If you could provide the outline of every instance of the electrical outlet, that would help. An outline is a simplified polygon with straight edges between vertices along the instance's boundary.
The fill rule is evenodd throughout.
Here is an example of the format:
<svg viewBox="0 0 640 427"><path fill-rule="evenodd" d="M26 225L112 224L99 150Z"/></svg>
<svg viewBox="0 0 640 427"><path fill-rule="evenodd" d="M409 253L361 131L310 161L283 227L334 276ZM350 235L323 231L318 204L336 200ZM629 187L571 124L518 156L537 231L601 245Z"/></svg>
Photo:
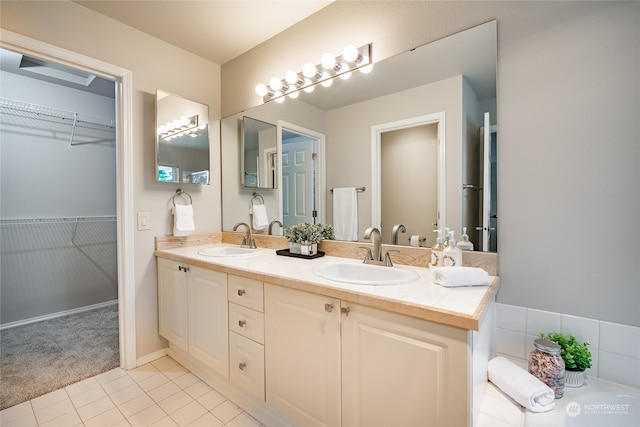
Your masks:
<svg viewBox="0 0 640 427"><path fill-rule="evenodd" d="M137 226L138 230L150 230L150 213L148 212L138 212L137 217Z"/></svg>

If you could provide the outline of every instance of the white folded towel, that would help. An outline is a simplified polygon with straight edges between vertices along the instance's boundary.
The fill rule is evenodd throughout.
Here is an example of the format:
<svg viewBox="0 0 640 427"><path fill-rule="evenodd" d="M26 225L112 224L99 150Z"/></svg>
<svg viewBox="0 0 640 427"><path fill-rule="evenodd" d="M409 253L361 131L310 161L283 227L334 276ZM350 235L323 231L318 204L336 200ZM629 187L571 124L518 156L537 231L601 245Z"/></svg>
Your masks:
<svg viewBox="0 0 640 427"><path fill-rule="evenodd" d="M505 393L517 402L528 409L533 412L546 412L554 409L555 403L555 395L553 390L541 381L509 360L503 357L496 357L488 362L488 379L497 386Z"/></svg>
<svg viewBox="0 0 640 427"><path fill-rule="evenodd" d="M174 219L174 228L173 232L174 236L187 236L191 234L195 229L195 225L193 215L193 207L190 203L189 205L175 205L173 209Z"/></svg>
<svg viewBox="0 0 640 427"><path fill-rule="evenodd" d="M252 221L253 229L257 230L261 230L267 227L269 222L268 219L266 208L264 204L252 204L250 211L250 214L252 214Z"/></svg>
<svg viewBox="0 0 640 427"><path fill-rule="evenodd" d="M333 221L334 235L336 240L358 241L358 220L357 197L357 191L355 187L350 187L346 188L333 188Z"/></svg>
<svg viewBox="0 0 640 427"><path fill-rule="evenodd" d="M431 274L435 283L442 286L447 287L474 286L486 286L490 284L492 280L488 273L484 269L473 267L462 267L435 267L431 269Z"/></svg>

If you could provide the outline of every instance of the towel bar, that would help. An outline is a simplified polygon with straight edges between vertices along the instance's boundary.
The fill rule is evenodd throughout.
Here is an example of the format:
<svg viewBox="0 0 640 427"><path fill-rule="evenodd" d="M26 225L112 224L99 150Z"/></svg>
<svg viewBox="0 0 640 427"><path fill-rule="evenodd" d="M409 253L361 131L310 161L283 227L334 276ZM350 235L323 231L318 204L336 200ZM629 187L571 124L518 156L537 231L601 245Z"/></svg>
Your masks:
<svg viewBox="0 0 640 427"><path fill-rule="evenodd" d="M356 188L356 192L362 192L366 191L366 187L362 186L364 187L358 187ZM334 189L332 188L331 190L330 188L330 192L333 193Z"/></svg>

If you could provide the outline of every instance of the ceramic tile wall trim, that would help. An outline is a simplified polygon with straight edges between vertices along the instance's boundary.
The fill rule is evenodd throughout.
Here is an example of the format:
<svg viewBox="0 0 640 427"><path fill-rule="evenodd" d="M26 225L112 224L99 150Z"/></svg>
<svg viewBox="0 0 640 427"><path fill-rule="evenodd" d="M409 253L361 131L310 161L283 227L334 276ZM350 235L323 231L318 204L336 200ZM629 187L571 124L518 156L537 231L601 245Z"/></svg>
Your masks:
<svg viewBox="0 0 640 427"><path fill-rule="evenodd" d="M542 333L557 331L576 336L577 340L589 342L592 355L592 366L587 372L588 376L596 377L634 387L640 388L640 327L617 324L609 322L499 303L496 303L496 354L504 356L526 369L529 354L533 347L533 342Z"/></svg>

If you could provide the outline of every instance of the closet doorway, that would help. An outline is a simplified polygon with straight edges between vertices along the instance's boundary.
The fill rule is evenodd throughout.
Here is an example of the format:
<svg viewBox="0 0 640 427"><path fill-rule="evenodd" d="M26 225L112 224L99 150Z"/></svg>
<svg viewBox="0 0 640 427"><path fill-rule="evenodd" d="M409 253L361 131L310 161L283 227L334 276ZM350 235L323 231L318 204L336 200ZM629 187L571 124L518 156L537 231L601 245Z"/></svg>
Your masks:
<svg viewBox="0 0 640 427"><path fill-rule="evenodd" d="M122 123L122 96L116 99L116 94L130 77L126 71L118 69L112 78L63 65L70 58L84 60L81 56L3 31L2 68L2 89L0 103L2 110L2 284L2 330L16 329L38 322L58 321L78 317L83 312L100 311L99 322L105 322L107 316L116 332L115 366L131 367L131 360L135 361L135 349L127 351L121 344L128 341L118 331L123 325L127 301L118 308L121 291L126 288L120 279L129 273L117 262L124 257L125 245L120 240L123 234L118 225L124 194L118 194L117 178L131 180L129 176L116 168L123 144L122 129L116 129L116 122ZM61 64L37 54L52 51L62 58ZM126 98L130 99L130 91L126 88ZM21 52L35 52L33 56Z"/></svg>

